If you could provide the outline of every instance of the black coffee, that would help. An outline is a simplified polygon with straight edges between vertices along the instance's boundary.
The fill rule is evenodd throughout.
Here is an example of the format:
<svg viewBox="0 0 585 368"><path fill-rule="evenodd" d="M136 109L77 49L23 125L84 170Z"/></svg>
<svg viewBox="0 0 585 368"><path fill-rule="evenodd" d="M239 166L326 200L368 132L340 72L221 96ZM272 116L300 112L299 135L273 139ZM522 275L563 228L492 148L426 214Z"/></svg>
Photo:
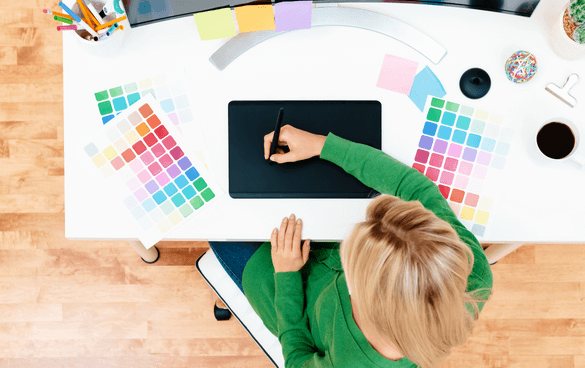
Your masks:
<svg viewBox="0 0 585 368"><path fill-rule="evenodd" d="M570 127L560 122L552 122L543 126L537 134L537 144L541 152L548 157L554 159L561 159L567 157L572 152L575 145L575 137Z"/></svg>

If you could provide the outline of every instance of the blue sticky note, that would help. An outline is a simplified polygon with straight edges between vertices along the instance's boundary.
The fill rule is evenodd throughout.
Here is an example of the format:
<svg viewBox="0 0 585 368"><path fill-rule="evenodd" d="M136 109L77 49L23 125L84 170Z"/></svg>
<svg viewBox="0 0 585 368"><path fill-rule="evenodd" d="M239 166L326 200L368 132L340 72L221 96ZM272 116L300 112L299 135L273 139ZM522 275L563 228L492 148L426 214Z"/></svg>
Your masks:
<svg viewBox="0 0 585 368"><path fill-rule="evenodd" d="M106 115L108 116L103 116L102 119L104 125L115 117L115 115Z"/></svg>
<svg viewBox="0 0 585 368"><path fill-rule="evenodd" d="M132 105L141 98L140 93L132 93L134 94L129 94L127 97L129 106L130 105Z"/></svg>
<svg viewBox="0 0 585 368"><path fill-rule="evenodd" d="M455 122L456 115L450 112L444 112L443 115L441 122L442 124L450 126L453 126Z"/></svg>
<svg viewBox="0 0 585 368"><path fill-rule="evenodd" d="M480 144L481 140L481 136L471 133L470 133L467 140L467 145L474 148L478 148Z"/></svg>
<svg viewBox="0 0 585 368"><path fill-rule="evenodd" d="M409 97L422 113L424 109L428 95L442 98L446 93L441 83L428 66L423 69L415 76Z"/></svg>
<svg viewBox="0 0 585 368"><path fill-rule="evenodd" d="M437 124L427 121L424 126L423 129L423 134L429 135L430 136L434 136L437 130Z"/></svg>
<svg viewBox="0 0 585 368"><path fill-rule="evenodd" d="M454 134L453 132L452 140L457 143L462 144L464 143L467 135L464 131L460 130L455 130Z"/></svg>
<svg viewBox="0 0 585 368"><path fill-rule="evenodd" d="M122 96L123 97L119 97L112 100L114 108L116 111L120 111L125 110L128 106L126 102L126 99Z"/></svg>
<svg viewBox="0 0 585 368"><path fill-rule="evenodd" d="M444 139L445 140L449 140L451 136L452 130L451 128L447 126L441 125L438 132L438 138Z"/></svg>
<svg viewBox="0 0 585 368"><path fill-rule="evenodd" d="M189 199L193 198L196 194L196 191L193 186L187 186L182 192L184 196L188 199Z"/></svg>
<svg viewBox="0 0 585 368"><path fill-rule="evenodd" d="M175 109L175 107L172 99L168 99L160 102L160 104L164 111L167 113L173 112Z"/></svg>
<svg viewBox="0 0 585 368"><path fill-rule="evenodd" d="M165 194L161 191L159 191L153 195L153 197L157 204L159 204L159 205L164 202L167 198Z"/></svg>

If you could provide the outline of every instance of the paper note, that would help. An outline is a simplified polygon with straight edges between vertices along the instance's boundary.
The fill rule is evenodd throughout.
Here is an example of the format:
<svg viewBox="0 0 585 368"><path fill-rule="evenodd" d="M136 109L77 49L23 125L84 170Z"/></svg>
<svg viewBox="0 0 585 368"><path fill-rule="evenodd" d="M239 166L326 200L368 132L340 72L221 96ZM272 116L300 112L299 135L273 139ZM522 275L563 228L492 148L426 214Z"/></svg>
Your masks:
<svg viewBox="0 0 585 368"><path fill-rule="evenodd" d="M237 35L232 14L230 8L226 8L199 13L195 13L194 16L197 27L201 40L210 40L236 36Z"/></svg>
<svg viewBox="0 0 585 368"><path fill-rule="evenodd" d="M385 55L385 56L376 86L382 88L407 95L410 93L411 89L418 65L418 62L413 61L396 56L390 55Z"/></svg>
<svg viewBox="0 0 585 368"><path fill-rule="evenodd" d="M278 32L302 29L311 29L312 1L295 1L293 2L282 2L274 5L275 29Z"/></svg>
<svg viewBox="0 0 585 368"><path fill-rule="evenodd" d="M424 110L426 101L428 96L444 97L446 93L441 83L428 66L427 66L416 75L410 92L409 97L422 112Z"/></svg>
<svg viewBox="0 0 585 368"><path fill-rule="evenodd" d="M271 30L275 30L274 14L273 12L272 5L251 5L247 6L236 7L235 11L240 33L249 32Z"/></svg>

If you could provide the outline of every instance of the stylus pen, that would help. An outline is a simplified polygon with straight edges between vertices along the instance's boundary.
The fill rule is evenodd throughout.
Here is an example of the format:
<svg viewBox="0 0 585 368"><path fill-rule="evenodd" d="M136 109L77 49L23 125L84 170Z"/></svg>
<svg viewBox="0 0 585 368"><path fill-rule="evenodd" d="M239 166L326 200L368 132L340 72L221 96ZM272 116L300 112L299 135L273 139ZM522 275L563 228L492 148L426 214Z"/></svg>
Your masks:
<svg viewBox="0 0 585 368"><path fill-rule="evenodd" d="M283 108L280 108L275 128L273 138L270 149L269 154L269 160L272 155L276 153L276 149L277 149L280 132L281 127L283 118L284 110ZM270 164L272 164L272 161L270 161Z"/></svg>

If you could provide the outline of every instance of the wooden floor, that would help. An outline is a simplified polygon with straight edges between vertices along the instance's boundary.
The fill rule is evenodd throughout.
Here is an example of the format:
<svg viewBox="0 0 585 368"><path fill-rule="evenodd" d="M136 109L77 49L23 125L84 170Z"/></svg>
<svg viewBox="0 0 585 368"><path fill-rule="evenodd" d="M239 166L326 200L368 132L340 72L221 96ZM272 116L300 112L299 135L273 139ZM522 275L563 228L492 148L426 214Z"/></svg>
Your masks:
<svg viewBox="0 0 585 368"><path fill-rule="evenodd" d="M273 366L237 321L215 322L212 311L215 296L195 268L194 261L209 248L207 243L161 243L161 260L153 265L145 265L126 243L73 241L64 238L62 41L54 20L41 12L43 8L58 10L57 0L23 0L12 2L5 0L0 5L0 368L9 367L210 367L267 368ZM585 367L585 245L526 245L493 266L496 292L485 308L477 328L465 346L456 349L443 367L473 367L554 368Z"/></svg>

